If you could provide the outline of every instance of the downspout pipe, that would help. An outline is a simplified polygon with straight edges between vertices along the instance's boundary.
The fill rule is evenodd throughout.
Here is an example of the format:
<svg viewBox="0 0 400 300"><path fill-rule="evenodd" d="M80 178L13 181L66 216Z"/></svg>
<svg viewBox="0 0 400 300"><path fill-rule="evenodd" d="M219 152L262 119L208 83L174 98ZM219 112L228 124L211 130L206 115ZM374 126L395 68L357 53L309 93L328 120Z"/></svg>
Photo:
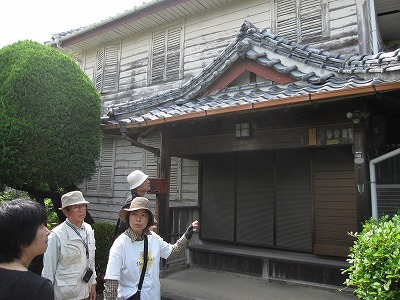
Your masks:
<svg viewBox="0 0 400 300"><path fill-rule="evenodd" d="M160 156L160 149L152 147L145 145L134 139L128 136L126 126L126 122L119 122L121 137L126 140L130 142L132 146L136 146L137 147L142 148L154 154L157 158L157 160Z"/></svg>
<svg viewBox="0 0 400 300"><path fill-rule="evenodd" d="M370 13L371 31L372 38L372 42L373 54L377 54L379 50L378 45L377 26L376 14L375 5L375 0L369 0L369 4L370 10L369 8Z"/></svg>
<svg viewBox="0 0 400 300"><path fill-rule="evenodd" d="M376 158L372 159L369 164L370 175L371 187L371 200L372 216L374 219L378 219L377 197L376 182L375 164L376 164L390 158L400 154L400 148L397 149Z"/></svg>

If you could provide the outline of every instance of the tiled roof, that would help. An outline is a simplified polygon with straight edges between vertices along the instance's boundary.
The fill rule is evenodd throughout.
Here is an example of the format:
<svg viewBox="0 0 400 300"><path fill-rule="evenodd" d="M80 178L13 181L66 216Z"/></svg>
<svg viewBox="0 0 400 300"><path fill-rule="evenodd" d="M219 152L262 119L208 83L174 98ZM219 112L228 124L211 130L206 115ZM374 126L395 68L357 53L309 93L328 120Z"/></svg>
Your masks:
<svg viewBox="0 0 400 300"><path fill-rule="evenodd" d="M122 118L126 122L144 122L152 120L163 119L173 116L189 114L203 110L208 111L248 103L275 100L305 94L313 94L323 92L382 83L386 81L373 76L377 73L382 73L400 70L400 49L393 52L354 56L320 50L284 38L273 34L264 29L258 29L245 20L235 40L199 74L185 83L179 88L156 96L112 106L109 109L113 115ZM251 59L262 65L278 72L287 74L298 82L284 85L271 84L271 82L251 84L221 90L216 95L200 98L196 98L239 58L246 58ZM314 71L304 72L305 67ZM365 79L361 78L361 74L368 75Z"/></svg>
<svg viewBox="0 0 400 300"><path fill-rule="evenodd" d="M323 84L319 84L307 83L303 85L296 83L292 83L285 85L276 85L265 88L248 88L244 90L226 89L216 95L193 99L182 104L175 104L167 106L160 105L144 114L135 114L121 121L129 123L133 122L144 123L151 121L177 116L205 111L212 111L212 110L260 102L264 102L302 95L307 95L321 92L334 91L339 89L368 86L385 82L378 78L372 79L364 80L356 76L353 76L347 79L341 79L334 77L329 79Z"/></svg>

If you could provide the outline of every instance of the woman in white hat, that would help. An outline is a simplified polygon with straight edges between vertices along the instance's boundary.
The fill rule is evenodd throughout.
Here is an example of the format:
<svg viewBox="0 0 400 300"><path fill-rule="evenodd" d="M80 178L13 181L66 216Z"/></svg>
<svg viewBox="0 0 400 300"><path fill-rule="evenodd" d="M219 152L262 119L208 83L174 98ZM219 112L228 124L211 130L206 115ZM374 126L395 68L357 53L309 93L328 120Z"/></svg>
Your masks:
<svg viewBox="0 0 400 300"><path fill-rule="evenodd" d="M129 208L122 208L119 214L120 219L129 224L129 228L115 240L110 250L109 258L105 276L105 290L104 294L105 300L126 299L135 299L130 297L139 291L141 300L154 300L161 299L159 275L160 269L160 258L166 259L177 254L186 247L192 236L193 232L197 230L198 224L197 220L192 223L181 238L173 245L166 242L159 236L155 233L150 231L149 227L153 225L154 217L149 200L143 197L137 197L132 200ZM142 286L140 291L138 288L144 262L144 246L147 239L148 251L146 269Z"/></svg>

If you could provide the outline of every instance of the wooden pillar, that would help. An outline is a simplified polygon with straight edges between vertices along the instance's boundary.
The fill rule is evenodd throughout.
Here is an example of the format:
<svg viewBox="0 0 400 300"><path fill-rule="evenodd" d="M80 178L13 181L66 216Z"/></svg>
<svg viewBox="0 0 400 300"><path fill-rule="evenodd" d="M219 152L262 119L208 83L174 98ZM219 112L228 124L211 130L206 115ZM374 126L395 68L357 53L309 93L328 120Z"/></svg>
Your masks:
<svg viewBox="0 0 400 300"><path fill-rule="evenodd" d="M167 129L162 130L162 143L160 159L160 178L167 178L167 193L158 195L158 213L159 221L158 219L159 224L158 229L159 227L159 234L164 240L169 242L169 180L170 173L171 159L169 155L168 156L167 142L169 134Z"/></svg>

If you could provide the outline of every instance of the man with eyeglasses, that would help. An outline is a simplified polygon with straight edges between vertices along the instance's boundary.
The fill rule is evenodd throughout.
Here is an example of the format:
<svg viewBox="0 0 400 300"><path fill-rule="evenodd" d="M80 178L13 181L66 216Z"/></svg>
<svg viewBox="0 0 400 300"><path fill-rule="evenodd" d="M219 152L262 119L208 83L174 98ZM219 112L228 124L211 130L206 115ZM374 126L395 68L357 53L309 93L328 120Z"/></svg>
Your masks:
<svg viewBox="0 0 400 300"><path fill-rule="evenodd" d="M53 283L55 298L57 300L65 299L74 300L96 300L95 243L94 232L91 226L84 222L86 215L88 201L86 201L80 191L73 191L63 195L61 199L62 207L60 208L66 217L66 220L52 230L48 242L48 248L44 255L42 276L49 279Z"/></svg>

